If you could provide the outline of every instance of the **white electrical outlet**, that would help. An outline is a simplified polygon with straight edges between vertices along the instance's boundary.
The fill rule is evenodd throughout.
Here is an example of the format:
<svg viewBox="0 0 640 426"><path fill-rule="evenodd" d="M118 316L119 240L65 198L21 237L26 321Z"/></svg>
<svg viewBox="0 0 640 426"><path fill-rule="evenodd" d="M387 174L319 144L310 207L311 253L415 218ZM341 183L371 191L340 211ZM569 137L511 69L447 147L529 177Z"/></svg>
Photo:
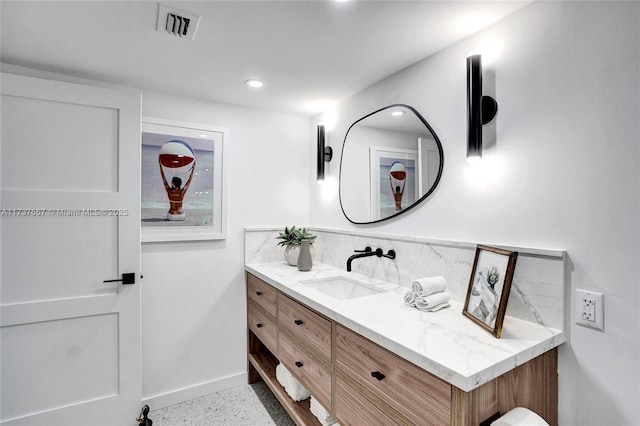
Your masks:
<svg viewBox="0 0 640 426"><path fill-rule="evenodd" d="M603 294L584 290L576 289L575 300L575 312L574 314L576 323L588 327L603 330L604 326L604 299Z"/></svg>

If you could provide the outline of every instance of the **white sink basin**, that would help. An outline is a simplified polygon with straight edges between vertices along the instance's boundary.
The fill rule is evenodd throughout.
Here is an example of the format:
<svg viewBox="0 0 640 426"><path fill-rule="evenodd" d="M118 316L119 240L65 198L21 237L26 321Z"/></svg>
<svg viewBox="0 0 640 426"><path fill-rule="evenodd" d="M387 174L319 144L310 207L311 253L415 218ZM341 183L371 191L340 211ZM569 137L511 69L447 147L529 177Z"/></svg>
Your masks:
<svg viewBox="0 0 640 426"><path fill-rule="evenodd" d="M352 299L356 298L363 297L385 292L384 290L380 290L368 287L356 281L343 277L331 277L309 281L307 285L330 297L340 300Z"/></svg>

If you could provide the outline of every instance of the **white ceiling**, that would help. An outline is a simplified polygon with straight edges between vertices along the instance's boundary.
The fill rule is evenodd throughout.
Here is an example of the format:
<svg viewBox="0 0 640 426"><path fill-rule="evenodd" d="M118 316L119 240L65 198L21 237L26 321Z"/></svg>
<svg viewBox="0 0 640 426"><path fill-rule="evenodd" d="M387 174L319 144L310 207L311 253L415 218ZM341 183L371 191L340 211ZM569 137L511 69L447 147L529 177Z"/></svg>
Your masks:
<svg viewBox="0 0 640 426"><path fill-rule="evenodd" d="M327 0L289 1L175 1L161 3L184 12L202 16L194 40L181 39L157 30L158 1L12 1L2 0L0 4L1 24L0 60L6 63L200 99L310 116L320 112L376 82L491 24L524 6L531 1L354 1L343 3ZM262 89L250 89L243 84L249 78L261 79L266 83Z"/></svg>

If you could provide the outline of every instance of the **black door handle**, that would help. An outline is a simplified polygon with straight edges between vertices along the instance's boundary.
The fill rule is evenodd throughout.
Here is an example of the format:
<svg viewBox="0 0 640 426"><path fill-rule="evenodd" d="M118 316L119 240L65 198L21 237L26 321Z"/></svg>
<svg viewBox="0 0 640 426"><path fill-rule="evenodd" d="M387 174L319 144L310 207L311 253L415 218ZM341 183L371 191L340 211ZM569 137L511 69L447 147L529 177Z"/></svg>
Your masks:
<svg viewBox="0 0 640 426"><path fill-rule="evenodd" d="M385 377L385 375L378 371L373 371L375 372L371 372L371 376L375 378L380 381L384 379Z"/></svg>
<svg viewBox="0 0 640 426"><path fill-rule="evenodd" d="M301 368L303 365L303 363L299 361L296 361L295 364L298 368Z"/></svg>
<svg viewBox="0 0 640 426"><path fill-rule="evenodd" d="M258 323L256 324L257 328L262 328L263 326L263 324L262 323Z"/></svg>
<svg viewBox="0 0 640 426"><path fill-rule="evenodd" d="M304 324L303 323L303 321L298 319L293 321L295 322L294 323L299 326L300 325Z"/></svg>
<svg viewBox="0 0 640 426"><path fill-rule="evenodd" d="M122 282L123 285L134 284L135 284L135 273L123 273L121 279L104 280L103 283L118 282Z"/></svg>

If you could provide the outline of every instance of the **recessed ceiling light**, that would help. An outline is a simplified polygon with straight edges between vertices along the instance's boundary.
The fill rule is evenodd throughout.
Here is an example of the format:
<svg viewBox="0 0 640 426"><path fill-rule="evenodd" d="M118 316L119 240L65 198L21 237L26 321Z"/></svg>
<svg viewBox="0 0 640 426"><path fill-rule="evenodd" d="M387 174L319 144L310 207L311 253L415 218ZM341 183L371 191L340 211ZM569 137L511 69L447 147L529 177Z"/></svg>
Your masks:
<svg viewBox="0 0 640 426"><path fill-rule="evenodd" d="M202 138L207 138L207 135L205 134L200 134L199 136Z"/></svg>
<svg viewBox="0 0 640 426"><path fill-rule="evenodd" d="M249 86L249 87L258 88L259 88L263 87L264 83L262 81L254 79L250 79L245 81L245 84Z"/></svg>
<svg viewBox="0 0 640 426"><path fill-rule="evenodd" d="M394 116L400 116L404 114L406 112L402 111L393 111L392 114Z"/></svg>

